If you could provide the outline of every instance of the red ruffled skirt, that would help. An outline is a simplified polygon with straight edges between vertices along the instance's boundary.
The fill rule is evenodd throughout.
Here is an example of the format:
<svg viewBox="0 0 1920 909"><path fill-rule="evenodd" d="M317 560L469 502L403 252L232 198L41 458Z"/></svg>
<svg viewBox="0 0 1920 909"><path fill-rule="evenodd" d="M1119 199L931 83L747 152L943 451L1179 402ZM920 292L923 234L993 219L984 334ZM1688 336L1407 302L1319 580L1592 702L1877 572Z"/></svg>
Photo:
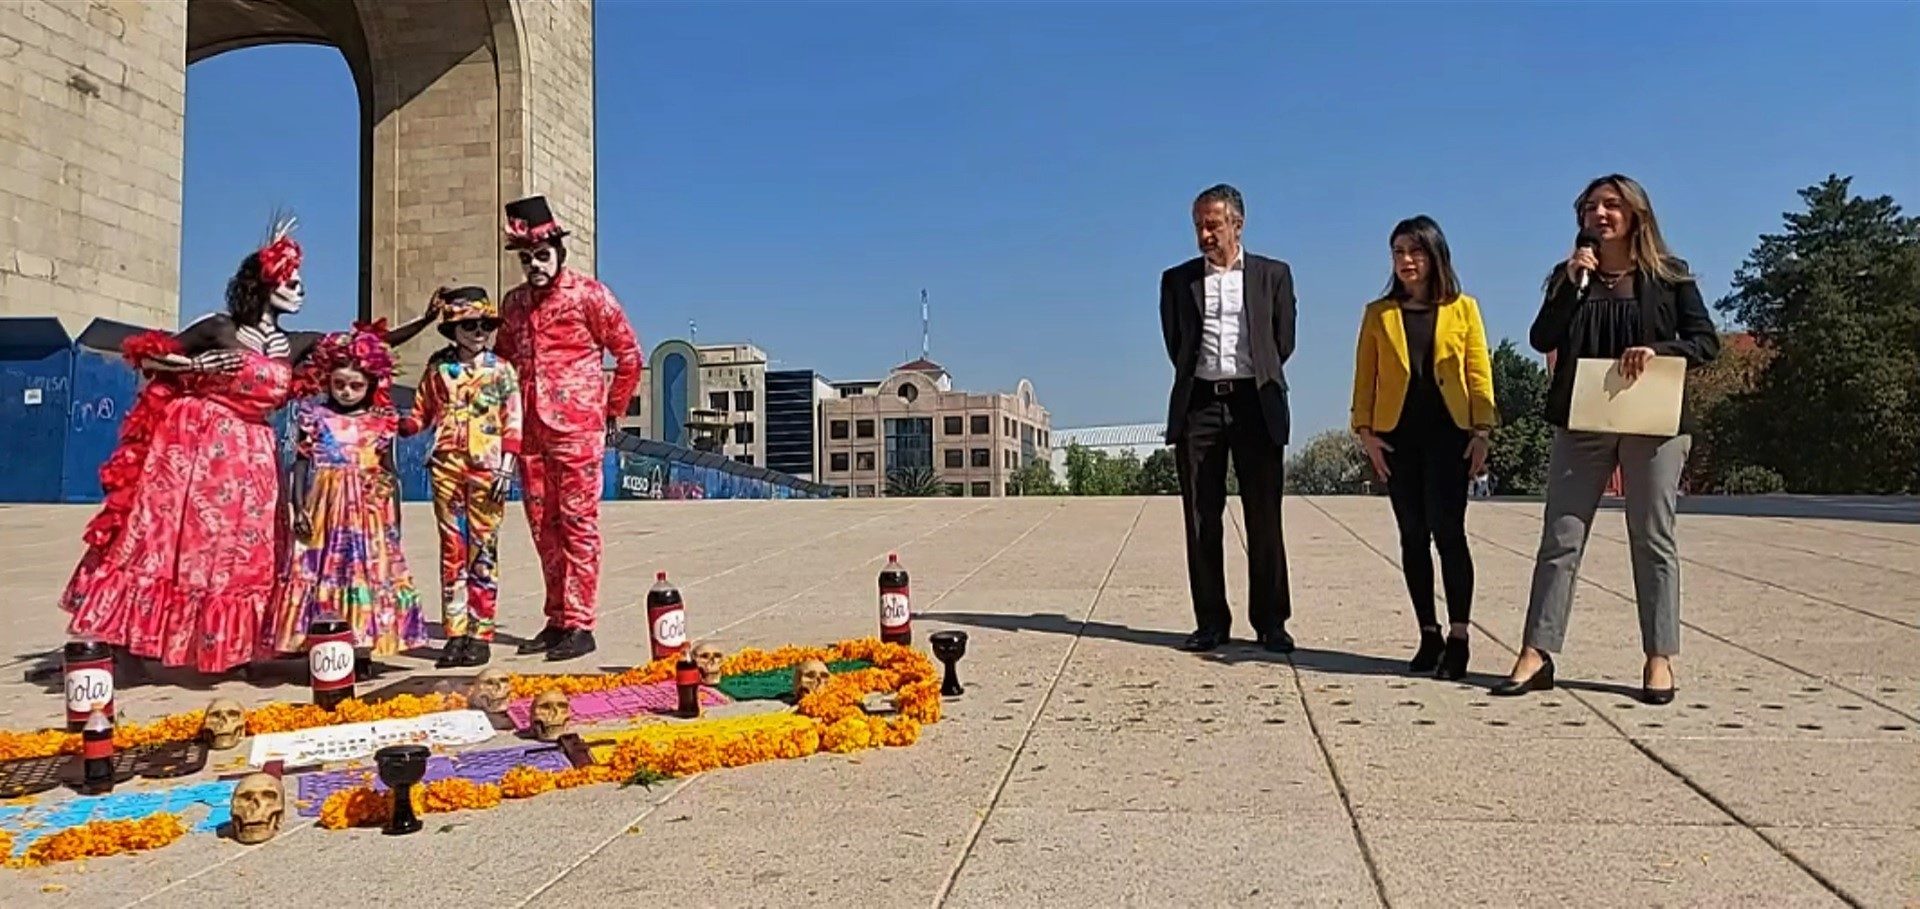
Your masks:
<svg viewBox="0 0 1920 909"><path fill-rule="evenodd" d="M277 443L271 426L210 398L184 395L169 402L156 420L139 473L130 481L116 533L104 534L88 549L62 596L61 606L72 614L68 631L76 637L89 636L169 666L191 666L203 673L223 672L252 660L260 640L262 616L275 586L279 496Z"/></svg>

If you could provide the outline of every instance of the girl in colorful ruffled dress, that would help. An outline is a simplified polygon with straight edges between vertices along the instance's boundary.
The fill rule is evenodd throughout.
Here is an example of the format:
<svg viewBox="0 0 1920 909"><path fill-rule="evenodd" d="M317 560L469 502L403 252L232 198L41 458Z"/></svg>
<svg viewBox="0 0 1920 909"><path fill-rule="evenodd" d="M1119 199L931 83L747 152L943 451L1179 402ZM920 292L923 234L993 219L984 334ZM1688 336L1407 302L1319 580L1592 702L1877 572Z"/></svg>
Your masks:
<svg viewBox="0 0 1920 909"><path fill-rule="evenodd" d="M391 350L377 333L358 329L328 336L317 345L307 365L325 393L324 401L299 401L293 411L295 459L292 470L293 535L290 561L268 623L268 645L283 654L302 651L308 624L328 611L346 619L355 633L358 675L370 676L370 656L385 656L418 647L427 640L420 604L401 547L398 479L393 457L398 420L388 392L393 369Z"/></svg>

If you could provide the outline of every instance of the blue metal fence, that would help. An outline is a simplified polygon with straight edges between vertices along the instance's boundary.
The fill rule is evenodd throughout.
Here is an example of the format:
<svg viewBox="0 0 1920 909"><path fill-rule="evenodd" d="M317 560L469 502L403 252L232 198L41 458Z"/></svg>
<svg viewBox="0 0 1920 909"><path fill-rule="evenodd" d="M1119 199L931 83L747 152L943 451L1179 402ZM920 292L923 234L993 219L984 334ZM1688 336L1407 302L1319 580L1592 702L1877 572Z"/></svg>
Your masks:
<svg viewBox="0 0 1920 909"><path fill-rule="evenodd" d="M0 318L0 502L95 503L102 497L97 470L117 445L121 421L138 389L138 375L119 357L120 344L144 329L110 320L96 320L75 340L54 318ZM775 499L831 497L833 488L707 453L625 435L606 453L603 487L604 499ZM425 462L431 446L430 432L400 440L395 456L404 501L429 501L432 495ZM285 409L273 421L284 443L290 443ZM412 389L395 389L396 406L411 406Z"/></svg>

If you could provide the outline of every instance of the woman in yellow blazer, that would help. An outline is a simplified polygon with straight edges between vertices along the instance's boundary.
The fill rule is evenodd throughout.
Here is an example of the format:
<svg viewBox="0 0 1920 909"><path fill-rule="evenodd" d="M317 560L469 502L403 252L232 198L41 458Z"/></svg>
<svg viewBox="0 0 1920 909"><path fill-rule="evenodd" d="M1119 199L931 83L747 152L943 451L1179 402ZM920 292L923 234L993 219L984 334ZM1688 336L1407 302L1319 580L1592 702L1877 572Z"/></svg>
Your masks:
<svg viewBox="0 0 1920 909"><path fill-rule="evenodd" d="M1464 524L1469 482L1483 471L1489 448L1489 435L1497 419L1485 331L1475 299L1462 293L1443 232L1431 218L1421 215L1398 223L1390 236L1393 272L1383 298L1367 306L1359 334L1350 423L1387 488L1399 531L1403 568L1422 639L1409 668L1455 681L1466 674L1473 571ZM1434 601L1434 569L1430 545L1440 553L1450 627L1443 639Z"/></svg>

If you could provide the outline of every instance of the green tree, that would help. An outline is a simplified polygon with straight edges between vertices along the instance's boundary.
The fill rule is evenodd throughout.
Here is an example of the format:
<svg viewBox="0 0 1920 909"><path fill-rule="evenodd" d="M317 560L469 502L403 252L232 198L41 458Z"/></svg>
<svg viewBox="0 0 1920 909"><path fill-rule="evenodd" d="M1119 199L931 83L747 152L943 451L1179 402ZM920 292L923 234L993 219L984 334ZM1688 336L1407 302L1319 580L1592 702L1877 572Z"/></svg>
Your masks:
<svg viewBox="0 0 1920 909"><path fill-rule="evenodd" d="M1920 221L1906 216L1890 196L1867 198L1851 194L1850 179L1835 175L1800 192L1806 211L1784 213L1785 232L1764 235L1734 276L1733 292L1716 305L1750 329L1775 355L1753 393L1742 397L1735 435L1743 460L1778 473L1789 491L1813 493L1887 493L1920 491Z"/></svg>
<svg viewBox="0 0 1920 909"><path fill-rule="evenodd" d="M1751 335L1743 333L1722 333L1720 354L1714 361L1688 373L1688 405L1697 419L1684 486L1690 492L1736 494L1728 479L1738 474L1741 488L1750 489L1757 474L1743 470L1751 462L1737 436L1750 398L1774 353L1756 343Z"/></svg>
<svg viewBox="0 0 1920 909"><path fill-rule="evenodd" d="M1116 457L1103 451L1095 451L1076 442L1067 446L1067 494L1078 496L1120 496L1133 495L1140 487L1140 456L1128 451Z"/></svg>
<svg viewBox="0 0 1920 909"><path fill-rule="evenodd" d="M1286 493L1300 495L1331 495L1360 494L1367 491L1367 482L1372 476L1372 468L1361 446L1352 434L1343 430L1329 430L1313 437L1289 458L1286 465L1284 485Z"/></svg>
<svg viewBox="0 0 1920 909"><path fill-rule="evenodd" d="M886 496L891 497L905 498L920 497L940 497L948 494L948 489L931 468L910 468L889 471L886 482Z"/></svg>
<svg viewBox="0 0 1920 909"><path fill-rule="evenodd" d="M1049 496L1060 495L1063 491L1056 479L1050 462L1043 458L1032 458L1023 465L1008 479L1008 494L1022 496Z"/></svg>
<svg viewBox="0 0 1920 909"><path fill-rule="evenodd" d="M1553 428L1544 419L1548 377L1542 364L1519 349L1510 339L1506 339L1492 352L1491 361L1495 397L1500 416L1500 425L1493 431L1487 468L1493 479L1494 493L1510 495L1537 495L1544 491Z"/></svg>
<svg viewBox="0 0 1920 909"><path fill-rule="evenodd" d="M1137 494L1146 495L1178 495L1180 490L1177 467L1172 448L1161 448L1151 453L1142 463L1138 478Z"/></svg>

